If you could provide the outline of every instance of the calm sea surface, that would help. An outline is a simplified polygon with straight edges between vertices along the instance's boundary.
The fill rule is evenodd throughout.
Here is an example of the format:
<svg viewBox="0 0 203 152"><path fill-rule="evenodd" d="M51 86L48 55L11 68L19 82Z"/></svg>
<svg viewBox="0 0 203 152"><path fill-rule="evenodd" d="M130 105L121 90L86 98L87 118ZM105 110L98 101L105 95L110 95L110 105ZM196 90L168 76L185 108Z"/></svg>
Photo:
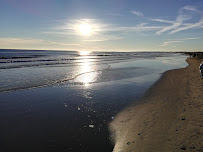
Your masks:
<svg viewBox="0 0 203 152"><path fill-rule="evenodd" d="M5 152L22 151L20 152L70 151L77 152L81 151L96 152L108 152L112 151L113 147L108 129L108 125L114 117L128 105L143 96L144 92L167 70L181 68L187 66L185 55L170 53L151 53L147 52L143 53L137 52L132 53L122 52L93 52L59 51L14 50L0 50L0 151Z"/></svg>

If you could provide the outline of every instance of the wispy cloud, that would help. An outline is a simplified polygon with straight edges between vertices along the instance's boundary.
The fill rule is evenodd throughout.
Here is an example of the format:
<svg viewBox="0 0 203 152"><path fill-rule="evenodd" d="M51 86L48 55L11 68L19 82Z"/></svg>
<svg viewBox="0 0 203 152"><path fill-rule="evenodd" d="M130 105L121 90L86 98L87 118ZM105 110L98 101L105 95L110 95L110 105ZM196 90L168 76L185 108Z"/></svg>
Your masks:
<svg viewBox="0 0 203 152"><path fill-rule="evenodd" d="M99 21L100 20L92 19L75 19L73 20L63 20L58 23L59 24L56 28L55 26L51 31L46 31L46 33L64 35L64 34L68 36L72 35L74 36L81 35L80 30L80 25L83 24L89 24L91 26L92 34L92 35L96 35L104 32L108 30L110 26L108 24L104 24Z"/></svg>
<svg viewBox="0 0 203 152"><path fill-rule="evenodd" d="M192 40L200 39L200 37L193 37L189 38L184 38L173 40L163 42L161 45L158 46L164 46L177 47L171 44L178 43L184 43L185 41Z"/></svg>
<svg viewBox="0 0 203 152"><path fill-rule="evenodd" d="M182 12L183 14L185 10L188 11L192 11L200 13L202 11L200 11L194 6L186 6L182 7L179 11L180 15Z"/></svg>
<svg viewBox="0 0 203 152"><path fill-rule="evenodd" d="M172 44L175 43L183 43L185 41L166 41L165 43L164 41L162 45L158 45L161 46L168 46ZM174 45L172 45L172 46L173 46Z"/></svg>
<svg viewBox="0 0 203 152"><path fill-rule="evenodd" d="M163 29L155 33L157 34L161 34L167 31L180 27L183 23L185 21L191 19L191 17L184 15L179 15L176 19L176 21L172 22L172 25L164 27Z"/></svg>
<svg viewBox="0 0 203 152"><path fill-rule="evenodd" d="M179 40L193 40L200 39L200 37L194 37L192 38L184 38Z"/></svg>
<svg viewBox="0 0 203 152"><path fill-rule="evenodd" d="M202 28L203 26L203 17L198 21L200 22L194 23L186 23L184 22L190 20L194 17L192 15L188 15L184 14L188 11L191 11L199 14L200 15L201 15L201 11L199 11L196 7L192 6L185 6L181 8L180 8L178 12L178 14L175 21L171 21L160 19L150 19L150 20L158 22L172 24L168 26L165 26L160 30L155 33L159 35L165 32L171 31L169 33L169 34L173 34L180 31L189 30L187 29Z"/></svg>
<svg viewBox="0 0 203 152"><path fill-rule="evenodd" d="M175 21L171 21L160 19L151 19L149 20L160 22L165 23L169 23L173 24L174 22Z"/></svg>
<svg viewBox="0 0 203 152"><path fill-rule="evenodd" d="M98 19L81 19L67 20L63 20L59 22L58 26L51 30L44 33L72 36L74 36L84 41L90 41L95 42L111 40L117 40L124 37L123 34L130 33L145 33L150 31L154 31L157 35L160 35L164 33L171 34L186 30L191 29L203 28L203 15L198 22L194 23L193 18L195 13L199 13L199 16L201 16L200 12L196 7L192 6L185 6L181 8L180 8L178 12L175 20L170 20L157 18L151 19L148 20L155 22L157 24L151 23L153 22L148 23L143 23L135 25L123 26L116 24L108 24ZM81 37L81 32L80 34L79 26L84 23L87 24L91 25L92 31L91 35L87 38L85 37ZM142 12L135 10L130 12L137 16L145 16ZM107 11L105 12L110 15L120 16L122 14ZM121 37L117 38L116 36L117 36L119 31L119 36ZM194 12L188 14L187 12ZM111 37L111 35L114 35L115 37ZM195 21L196 19L198 17L195 17ZM144 21L146 22L146 20L142 20Z"/></svg>
<svg viewBox="0 0 203 152"><path fill-rule="evenodd" d="M202 28L203 24L203 18L198 22L187 26L181 27L170 32L170 34L173 34L177 32L189 29L198 28Z"/></svg>
<svg viewBox="0 0 203 152"><path fill-rule="evenodd" d="M99 35L103 35L106 34L106 36L109 36L108 32L134 32L149 31L158 30L164 27L162 26L151 26L147 24L149 23L144 23L138 24L134 26L121 26L114 24L109 24L101 23L101 21L100 20L92 19L83 19L79 20L71 20L62 22L62 25L59 26L47 33L59 34L76 35L80 35L78 28L79 25L85 23L90 24L92 28L93 33L92 33L94 37Z"/></svg>
<svg viewBox="0 0 203 152"><path fill-rule="evenodd" d="M114 24L108 24L102 23L102 21L94 19L82 19L78 20L74 20L62 21L60 25L49 31L43 32L49 34L54 34L72 36L78 36L84 41L98 41L117 40L123 38L122 34L125 34L131 32L140 32L155 31L159 30L163 28L163 26L152 26L147 24L149 23L144 23L138 24L134 26L121 26ZM87 40L86 37L81 37L80 32L78 28L79 25L85 23L86 23L91 25L92 31L92 35L89 36ZM119 31L119 37L117 36L118 34Z"/></svg>
<svg viewBox="0 0 203 152"><path fill-rule="evenodd" d="M62 46L80 46L80 44L72 43L65 43L50 41L43 40L39 39L23 38L0 38L0 46L24 46L39 45L50 45L48 46L52 45L57 46L55 45Z"/></svg>
<svg viewBox="0 0 203 152"><path fill-rule="evenodd" d="M125 26L121 27L117 26L118 27L113 27L107 30L110 30L108 31L117 32L115 31L123 33L133 32L137 32L135 33L140 32L155 31L160 29L164 27L162 26L153 26L147 25L149 26L143 25L137 25L135 26L127 26L123 27Z"/></svg>
<svg viewBox="0 0 203 152"><path fill-rule="evenodd" d="M117 16L124 16L118 13L115 13L109 12L108 15Z"/></svg>
<svg viewBox="0 0 203 152"><path fill-rule="evenodd" d="M109 11L105 11L107 15L116 16L120 17L123 16L122 14L114 12Z"/></svg>
<svg viewBox="0 0 203 152"><path fill-rule="evenodd" d="M0 44L40 44L44 43L44 40L34 39L26 38L28 39L22 38L0 38Z"/></svg>
<svg viewBox="0 0 203 152"><path fill-rule="evenodd" d="M120 36L108 35L101 35L93 39L86 39L82 41L91 42L98 42L105 41L118 40L122 39L124 38Z"/></svg>
<svg viewBox="0 0 203 152"><path fill-rule="evenodd" d="M135 11L130 11L131 13L137 16L141 17L145 16L144 15L142 12L134 10Z"/></svg>

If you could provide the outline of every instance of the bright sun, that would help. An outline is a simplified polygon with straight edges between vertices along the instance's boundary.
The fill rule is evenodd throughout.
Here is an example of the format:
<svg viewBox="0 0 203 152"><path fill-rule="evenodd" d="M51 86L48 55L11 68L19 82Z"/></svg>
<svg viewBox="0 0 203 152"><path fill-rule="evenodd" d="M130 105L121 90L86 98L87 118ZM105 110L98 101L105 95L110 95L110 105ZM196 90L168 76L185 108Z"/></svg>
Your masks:
<svg viewBox="0 0 203 152"><path fill-rule="evenodd" d="M87 23L84 23L79 25L79 30L80 34L84 36L88 36L91 35L93 30L92 31L92 26L91 25Z"/></svg>

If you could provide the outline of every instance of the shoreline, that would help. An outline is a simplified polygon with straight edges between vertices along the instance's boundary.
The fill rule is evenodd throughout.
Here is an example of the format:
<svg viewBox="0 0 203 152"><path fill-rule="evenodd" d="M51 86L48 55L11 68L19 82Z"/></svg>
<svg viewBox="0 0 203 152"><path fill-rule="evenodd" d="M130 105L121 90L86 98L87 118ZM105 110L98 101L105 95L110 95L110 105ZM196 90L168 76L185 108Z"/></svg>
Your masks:
<svg viewBox="0 0 203 152"><path fill-rule="evenodd" d="M98 64L96 61L90 62L85 59L80 60L80 64L76 64L73 66L45 66L34 68L3 70L2 84L9 87L18 87L29 86L33 84L38 85L47 81L54 79L61 80L59 76L63 76L63 74L69 72L68 75L73 76L79 74L88 73L86 75L82 75L72 82L49 86L41 88L30 89L0 93L1 102L0 106L1 120L2 124L0 128L3 145L0 149L3 151L18 151L21 149L28 151L47 151L87 151L107 152L113 150L114 145L111 141L111 135L108 129L110 123L118 113L119 113L135 100L140 99L146 90L156 82L160 78L165 70L188 66L185 61L186 57L181 54L137 54L114 54L117 56L111 56L111 60L108 58L102 59L98 59ZM87 59L92 57L87 56Z"/></svg>
<svg viewBox="0 0 203 152"><path fill-rule="evenodd" d="M181 69L170 70L164 73L160 79L148 90L143 98L139 100L139 104L132 105L120 112L110 124L110 129L115 143L114 152L132 152L136 151L143 152L157 152L186 151L202 151L203 140L201 135L203 130L201 122L201 118L203 109L202 107L203 91L203 82L199 76L199 66L201 59L190 58L186 61L190 64L186 67Z"/></svg>

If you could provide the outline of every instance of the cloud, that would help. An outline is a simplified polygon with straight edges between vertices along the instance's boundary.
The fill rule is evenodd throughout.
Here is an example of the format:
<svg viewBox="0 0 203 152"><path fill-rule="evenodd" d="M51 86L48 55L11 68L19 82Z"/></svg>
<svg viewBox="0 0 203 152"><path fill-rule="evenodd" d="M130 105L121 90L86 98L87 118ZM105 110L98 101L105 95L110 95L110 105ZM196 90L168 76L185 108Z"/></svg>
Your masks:
<svg viewBox="0 0 203 152"><path fill-rule="evenodd" d="M154 31L155 29L155 31L160 29L161 28L163 27L161 26L133 26L135 27L131 26L133 27L116 27L112 29L108 29L110 30L108 31L117 32L115 31L124 33L133 32L141 32Z"/></svg>
<svg viewBox="0 0 203 152"><path fill-rule="evenodd" d="M113 13L109 12L108 15L117 16L123 16L121 14L117 13Z"/></svg>
<svg viewBox="0 0 203 152"><path fill-rule="evenodd" d="M162 28L162 26L136 26L134 27L126 27L126 31L133 32L142 32L151 31L158 30Z"/></svg>
<svg viewBox="0 0 203 152"><path fill-rule="evenodd" d="M80 35L80 25L83 24L88 24L90 25L93 32L93 34L97 34L101 32L106 31L106 27L107 29L109 25L100 23L100 21L95 19L76 19L72 20L69 20L61 21L61 25L60 25L57 27L55 29L56 32L63 32L69 35Z"/></svg>
<svg viewBox="0 0 203 152"><path fill-rule="evenodd" d="M27 38L29 39L19 38L0 38L0 44L21 44L19 45L24 44L40 44L44 42L43 40L35 39L31 39Z"/></svg>
<svg viewBox="0 0 203 152"><path fill-rule="evenodd" d="M179 40L191 40L200 39L200 37L194 37L192 38L184 38Z"/></svg>
<svg viewBox="0 0 203 152"><path fill-rule="evenodd" d="M105 11L107 15L116 16L124 16L119 13L117 13L109 11Z"/></svg>
<svg viewBox="0 0 203 152"><path fill-rule="evenodd" d="M139 24L135 26L119 26L113 25L106 30L109 32L119 32L123 33L134 32L144 32L158 30L164 27L162 26L151 26L147 24L149 23L143 23Z"/></svg>
<svg viewBox="0 0 203 152"><path fill-rule="evenodd" d="M183 43L185 41L166 41L165 43L164 41L162 45L158 45L161 46L168 46L174 43Z"/></svg>
<svg viewBox="0 0 203 152"><path fill-rule="evenodd" d="M183 23L185 21L191 19L191 17L189 16L183 15L179 15L178 17L177 15L176 21L172 22L172 25L164 27L163 29L157 32L156 33L156 34L160 34L167 31L180 27Z"/></svg>
<svg viewBox="0 0 203 152"><path fill-rule="evenodd" d="M170 21L161 19L150 19L150 20L159 22L166 23L172 23L173 25L174 21Z"/></svg>
<svg viewBox="0 0 203 152"><path fill-rule="evenodd" d="M155 31L159 30L163 28L163 26L151 26L147 24L149 23L144 23L138 24L134 26L121 26L114 24L110 24L102 23L100 20L96 19L81 19L77 20L60 21L61 25L59 25L53 29L49 31L44 32L44 33L57 35L55 34L61 35L74 36L78 37L83 41L98 41L116 40L124 38L123 34L125 34L131 32L136 32L136 33L140 32ZM92 28L93 32L91 33L93 34L88 37L83 37L79 36L81 35L78 29L78 26L83 23L90 24ZM117 36L118 34L119 31L119 36Z"/></svg>
<svg viewBox="0 0 203 152"><path fill-rule="evenodd" d="M201 19L200 20L200 21L196 23L186 26L178 28L170 32L170 34L173 34L177 32L190 29L195 28L202 28L203 24L203 18Z"/></svg>
<svg viewBox="0 0 203 152"><path fill-rule="evenodd" d="M13 47L22 47L39 46L81 46L80 44L74 43L65 43L50 41L43 40L39 39L23 38L0 38L0 44L1 48L6 47L4 48Z"/></svg>
<svg viewBox="0 0 203 152"><path fill-rule="evenodd" d="M91 42L100 42L104 41L117 40L123 39L123 37L110 35L101 35L93 39L86 39L82 41Z"/></svg>
<svg viewBox="0 0 203 152"><path fill-rule="evenodd" d="M44 32L44 33L48 34L61 35L69 37L71 36L81 40L84 41L101 41L112 40L112 36L110 39L110 33L108 32L114 32L116 31L113 24L106 24L97 19L74 19L72 20L64 20L59 22L60 24L53 28L48 31ZM91 27L91 35L87 36L89 37L82 36L80 30L80 25L83 24L89 24ZM114 40L116 39L114 38L113 38ZM101 36L102 34L102 38Z"/></svg>
<svg viewBox="0 0 203 152"><path fill-rule="evenodd" d="M170 44L179 43L184 43L184 41L192 40L201 39L198 37L194 37L190 38L185 38L179 39L168 41L163 42L161 45L158 46L164 46L177 47Z"/></svg>
<svg viewBox="0 0 203 152"><path fill-rule="evenodd" d="M194 6L186 6L182 7L179 11L181 13L183 13L184 10L188 11L192 11L200 13L202 11L200 11Z"/></svg>
<svg viewBox="0 0 203 152"><path fill-rule="evenodd" d="M160 19L149 19L152 21L158 22L171 24L172 25L165 26L160 30L155 33L159 35L165 32L171 31L169 33L169 34L173 34L180 31L189 30L187 29L202 28L203 26L203 17L198 21L200 22L194 23L186 23L184 22L190 20L194 17L191 15L187 15L186 16L185 11L191 11L196 13L200 13L202 11L200 11L193 6L185 6L181 8L180 8L178 12L178 14L175 21L171 21Z"/></svg>
<svg viewBox="0 0 203 152"><path fill-rule="evenodd" d="M200 19L197 23L191 22L194 20L192 20L195 14L187 14L184 12L196 12L194 13L200 12L198 9L193 6L185 6L181 8L180 8L178 12L175 20L169 20L157 18L153 19L148 19L155 22L159 22L160 23L156 25L147 23L143 23L135 25L124 26L113 24L107 24L102 21L103 20L95 19L84 19L64 20L60 21L57 27L54 28L49 31L43 33L56 34L61 35L74 36L81 39L83 41L100 41L115 40L118 38L109 38L111 34L112 35L117 35L119 31L120 37L123 37L123 33L124 34L132 32L136 33L153 31L158 35L160 35L164 33L171 34L177 33L177 32L186 30L191 29L203 28L203 19ZM80 24L87 24L91 25L92 30L92 34L86 40L86 37L81 37L81 34L79 28ZM135 11L131 11L131 13L137 16L143 16L145 15L141 12L134 10ZM111 12L110 11L106 11L107 14L111 15L120 16L120 14ZM103 38L98 36L103 35ZM195 15L195 19L197 18Z"/></svg>
<svg viewBox="0 0 203 152"><path fill-rule="evenodd" d="M147 31L151 31L163 28L163 26L152 26L146 25L149 23L142 23L135 26L118 26L115 24L109 24L101 23L101 21L100 20L92 19L82 19L80 20L70 20L63 23L63 25L59 26L54 30L47 33L59 34L76 35L80 35L78 28L78 25L86 23L91 25L93 32L93 34L92 34L94 37L102 34L105 36L109 36L109 32L136 32Z"/></svg>
<svg viewBox="0 0 203 152"><path fill-rule="evenodd" d="M141 17L145 16L144 15L142 12L138 11L133 10L135 11L130 11L131 13L137 16Z"/></svg>

